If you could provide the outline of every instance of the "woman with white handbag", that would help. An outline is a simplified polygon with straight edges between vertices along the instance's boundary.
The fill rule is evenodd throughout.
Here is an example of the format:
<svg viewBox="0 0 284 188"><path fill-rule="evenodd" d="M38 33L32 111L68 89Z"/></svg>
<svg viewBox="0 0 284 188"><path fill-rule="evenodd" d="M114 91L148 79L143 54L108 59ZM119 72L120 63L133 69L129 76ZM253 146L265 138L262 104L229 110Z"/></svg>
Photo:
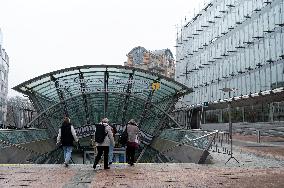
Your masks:
<svg viewBox="0 0 284 188"><path fill-rule="evenodd" d="M133 166L135 161L135 151L139 146L139 138L138 133L139 135L139 129L136 122L132 119L128 122L127 127L128 139L126 151L126 157L127 163Z"/></svg>

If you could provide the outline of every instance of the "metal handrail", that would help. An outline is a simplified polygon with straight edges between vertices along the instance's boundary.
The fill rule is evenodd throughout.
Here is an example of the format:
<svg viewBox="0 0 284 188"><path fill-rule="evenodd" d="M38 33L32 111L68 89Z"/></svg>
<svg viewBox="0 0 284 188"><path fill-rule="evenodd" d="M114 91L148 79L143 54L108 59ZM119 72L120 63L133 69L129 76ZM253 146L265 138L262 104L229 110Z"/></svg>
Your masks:
<svg viewBox="0 0 284 188"><path fill-rule="evenodd" d="M187 137L187 135L185 136L187 140L184 141L175 145L172 147L164 151L160 152L160 154L164 154L170 151L179 146L181 146L187 144L187 143L202 139L203 138L205 138L216 134L220 131L217 130L215 131L210 133L199 137L194 139L191 139Z"/></svg>
<svg viewBox="0 0 284 188"><path fill-rule="evenodd" d="M31 153L33 153L38 155L42 155L42 153L37 152L28 148L21 146L20 145L11 143L7 141L1 140L0 139L0 143L6 144L6 145L18 148L18 149L27 151Z"/></svg>

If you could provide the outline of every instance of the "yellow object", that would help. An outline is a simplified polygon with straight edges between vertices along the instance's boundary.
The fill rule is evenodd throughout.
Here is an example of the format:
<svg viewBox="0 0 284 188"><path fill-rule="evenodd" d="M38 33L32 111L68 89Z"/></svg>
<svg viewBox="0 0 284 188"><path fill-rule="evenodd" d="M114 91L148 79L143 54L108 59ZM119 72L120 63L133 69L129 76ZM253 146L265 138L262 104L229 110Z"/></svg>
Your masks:
<svg viewBox="0 0 284 188"><path fill-rule="evenodd" d="M159 90L160 88L160 83L156 82L157 83L152 83L152 90Z"/></svg>

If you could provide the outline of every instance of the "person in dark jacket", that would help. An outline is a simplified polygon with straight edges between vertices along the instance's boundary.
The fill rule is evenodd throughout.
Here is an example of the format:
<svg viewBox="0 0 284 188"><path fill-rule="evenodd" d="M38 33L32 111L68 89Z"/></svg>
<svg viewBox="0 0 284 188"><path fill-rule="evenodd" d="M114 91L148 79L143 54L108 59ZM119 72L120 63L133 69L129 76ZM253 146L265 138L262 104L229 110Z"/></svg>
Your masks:
<svg viewBox="0 0 284 188"><path fill-rule="evenodd" d="M71 158L71 156L74 144L73 143L74 139L77 143L78 142L78 138L77 138L75 130L73 126L71 125L70 120L68 117L65 117L61 127L59 130L57 138L57 144L58 146L60 142L63 147L64 153L64 163L66 167L67 167Z"/></svg>
<svg viewBox="0 0 284 188"><path fill-rule="evenodd" d="M108 123L109 123L109 120L107 118L103 118L100 124L104 125L105 129L105 135L104 139L102 143L97 143L95 144L98 152L95 159L93 166L94 169L96 169L96 167L100 160L102 156L103 153L104 155L104 169L110 169L108 161L109 149L110 144L113 145L115 145L115 143L113 135L111 128ZM96 132L94 132L94 140L96 140L96 137L95 139Z"/></svg>

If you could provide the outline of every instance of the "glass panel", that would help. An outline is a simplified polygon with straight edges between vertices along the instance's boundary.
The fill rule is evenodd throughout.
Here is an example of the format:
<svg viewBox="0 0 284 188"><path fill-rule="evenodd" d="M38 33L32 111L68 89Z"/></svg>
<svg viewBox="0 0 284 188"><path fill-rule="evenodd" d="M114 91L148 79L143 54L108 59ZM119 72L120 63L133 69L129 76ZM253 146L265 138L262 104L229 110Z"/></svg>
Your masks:
<svg viewBox="0 0 284 188"><path fill-rule="evenodd" d="M279 63L277 66L277 72L278 78L277 76L278 82L278 87L284 87L284 63Z"/></svg>
<svg viewBox="0 0 284 188"><path fill-rule="evenodd" d="M34 87L42 83L47 82L51 79L49 77L45 77L43 78L39 79L41 80L34 81L25 85L29 88L30 88Z"/></svg>
<svg viewBox="0 0 284 188"><path fill-rule="evenodd" d="M273 89L277 88L277 75L278 77L277 73L278 74L276 69L276 65L273 65L271 68L271 89Z"/></svg>
<svg viewBox="0 0 284 188"><path fill-rule="evenodd" d="M266 70L262 69L260 71L260 76L261 74L260 79L260 85L261 91L265 91L266 90L266 86L264 85L266 85L265 80L265 76L266 78L265 74L266 76L265 71Z"/></svg>

